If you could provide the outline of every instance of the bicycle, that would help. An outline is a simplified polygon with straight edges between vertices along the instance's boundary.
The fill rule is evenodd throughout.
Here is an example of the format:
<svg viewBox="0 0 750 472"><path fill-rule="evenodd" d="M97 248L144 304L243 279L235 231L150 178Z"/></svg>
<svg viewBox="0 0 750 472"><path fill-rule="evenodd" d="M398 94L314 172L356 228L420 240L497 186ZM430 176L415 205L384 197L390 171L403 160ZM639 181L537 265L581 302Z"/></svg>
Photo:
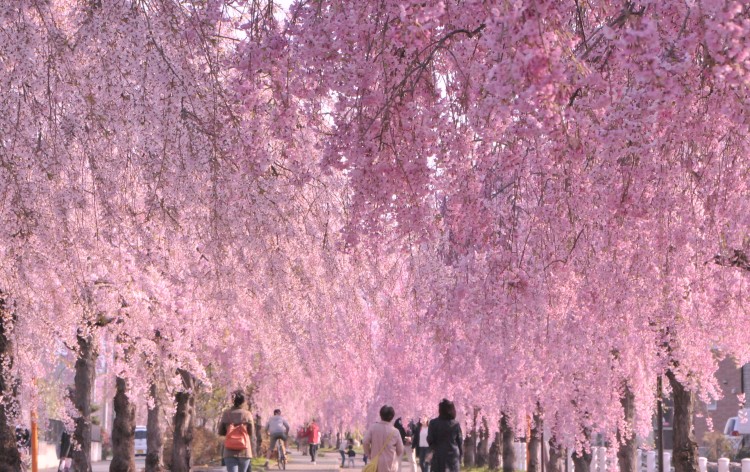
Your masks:
<svg viewBox="0 0 750 472"><path fill-rule="evenodd" d="M286 455L284 450L284 446L281 440L277 440L277 444L276 445L278 458L277 465L280 470L285 470L287 461Z"/></svg>

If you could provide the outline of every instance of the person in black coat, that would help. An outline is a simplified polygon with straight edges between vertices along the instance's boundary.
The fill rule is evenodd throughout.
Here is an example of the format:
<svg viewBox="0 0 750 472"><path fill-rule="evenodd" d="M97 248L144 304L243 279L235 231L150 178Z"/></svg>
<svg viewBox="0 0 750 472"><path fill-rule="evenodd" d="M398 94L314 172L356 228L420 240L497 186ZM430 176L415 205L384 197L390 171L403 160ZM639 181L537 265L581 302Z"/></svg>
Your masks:
<svg viewBox="0 0 750 472"><path fill-rule="evenodd" d="M73 452L73 446L70 435L67 431L63 431L62 433L60 445L60 462L58 468L58 472L68 472L71 468Z"/></svg>
<svg viewBox="0 0 750 472"><path fill-rule="evenodd" d="M402 422L402 418L400 417L394 422L394 427L398 430L401 437L403 443L405 442L405 438L407 434Z"/></svg>
<svg viewBox="0 0 750 472"><path fill-rule="evenodd" d="M456 416L455 404L447 399L443 399L439 405L439 416L433 419L429 422L427 439L432 455L430 468L432 472L459 472L463 454L462 447L463 442L462 431L459 423L455 420Z"/></svg>

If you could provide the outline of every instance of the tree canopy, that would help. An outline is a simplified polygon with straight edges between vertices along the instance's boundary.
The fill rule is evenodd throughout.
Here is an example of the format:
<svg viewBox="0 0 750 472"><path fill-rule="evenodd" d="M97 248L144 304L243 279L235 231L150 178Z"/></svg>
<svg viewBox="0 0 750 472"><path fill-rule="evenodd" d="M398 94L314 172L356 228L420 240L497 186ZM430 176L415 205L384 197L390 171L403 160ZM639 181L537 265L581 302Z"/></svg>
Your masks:
<svg viewBox="0 0 750 472"><path fill-rule="evenodd" d="M432 412L441 397L455 397L464 413L478 406L492 420L505 411L517 420L542 409L559 442L574 445L587 427L613 436L618 429L649 429L656 377L667 371L704 399L717 398L716 364L726 356L749 362L747 296L750 150L749 146L750 10L745 3L721 0L617 1L513 1L296 0L287 8L259 0L23 0L0 5L0 289L15 319L11 336L19 347L10 375L23 378L24 399L35 397L30 375L40 376L78 335L96 332L118 349L118 372L143 393L158 371L180 388L176 368L224 385L254 386L259 407L280 406L300 419L314 415L331 424L361 424L386 401L406 417ZM639 424L627 426L619 400L626 388L635 393Z"/></svg>

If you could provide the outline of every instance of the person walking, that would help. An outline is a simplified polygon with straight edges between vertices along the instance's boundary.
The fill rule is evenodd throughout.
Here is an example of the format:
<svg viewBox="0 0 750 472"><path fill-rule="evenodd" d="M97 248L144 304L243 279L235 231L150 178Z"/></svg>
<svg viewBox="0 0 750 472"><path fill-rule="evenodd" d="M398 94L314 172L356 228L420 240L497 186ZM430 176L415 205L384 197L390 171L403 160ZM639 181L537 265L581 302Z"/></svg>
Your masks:
<svg viewBox="0 0 750 472"><path fill-rule="evenodd" d="M69 472L72 464L73 446L70 434L64 430L61 435L60 448L60 459L58 467L58 472Z"/></svg>
<svg viewBox="0 0 750 472"><path fill-rule="evenodd" d="M411 427L404 427L401 418L398 418L394 425L401 435L404 446L404 450L407 461L406 462L407 464L405 468L403 461L399 461L399 472L416 472L416 462L414 450L412 446L412 439L413 435Z"/></svg>
<svg viewBox="0 0 750 472"><path fill-rule="evenodd" d="M423 417L415 429L413 437L413 446L416 451L419 462L419 467L421 472L429 472L430 466L430 462L428 459L430 449L427 440L429 429L427 417Z"/></svg>
<svg viewBox="0 0 750 472"><path fill-rule="evenodd" d="M225 437L224 448L222 456L227 472L249 472L252 456L252 436L255 432L253 414L247 410L244 393L239 390L233 393L232 397L233 407L223 412L219 426L219 435Z"/></svg>
<svg viewBox="0 0 750 472"><path fill-rule="evenodd" d="M313 418L309 426L308 438L309 444L309 450L311 458L311 463L316 464L317 453L320 443L320 430L314 418Z"/></svg>
<svg viewBox="0 0 750 472"><path fill-rule="evenodd" d="M307 433L304 426L300 426L302 427L298 428L297 433L295 438L295 442L297 450L297 452L301 452L301 448L304 435L305 437Z"/></svg>
<svg viewBox="0 0 750 472"><path fill-rule="evenodd" d="M304 456L308 455L309 445L309 424L305 423L301 429L301 435L299 440L302 453L303 457Z"/></svg>
<svg viewBox="0 0 750 472"><path fill-rule="evenodd" d="M347 455L347 447L349 443L346 437L346 433L340 433L339 447L339 451L341 458L341 468L345 467L345 463Z"/></svg>
<svg viewBox="0 0 750 472"><path fill-rule="evenodd" d="M372 424L366 433L363 442L364 452L370 459L377 462L377 472L397 472L400 461L404 451L404 447L399 432L391 423L395 415L395 412L392 406L384 405L380 410L380 420Z"/></svg>
<svg viewBox="0 0 750 472"><path fill-rule="evenodd" d="M455 404L447 399L443 399L439 404L439 413L438 417L433 419L429 422L427 440L432 456L430 467L432 472L459 472L463 453L462 449L463 439L460 424L455 420L456 416Z"/></svg>

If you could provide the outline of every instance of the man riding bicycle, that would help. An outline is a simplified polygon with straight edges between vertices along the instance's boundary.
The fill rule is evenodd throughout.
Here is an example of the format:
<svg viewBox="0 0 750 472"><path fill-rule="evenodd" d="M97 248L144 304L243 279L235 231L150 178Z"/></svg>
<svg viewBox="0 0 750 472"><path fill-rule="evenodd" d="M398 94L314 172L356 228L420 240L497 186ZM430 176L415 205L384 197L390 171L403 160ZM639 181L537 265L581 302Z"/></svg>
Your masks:
<svg viewBox="0 0 750 472"><path fill-rule="evenodd" d="M273 415L269 420L265 428L266 432L270 435L270 445L267 453L266 462L264 467L268 468L271 455L275 447L277 441L280 441L283 454L286 455L285 444L290 428L288 423L281 415L281 409L275 409Z"/></svg>

